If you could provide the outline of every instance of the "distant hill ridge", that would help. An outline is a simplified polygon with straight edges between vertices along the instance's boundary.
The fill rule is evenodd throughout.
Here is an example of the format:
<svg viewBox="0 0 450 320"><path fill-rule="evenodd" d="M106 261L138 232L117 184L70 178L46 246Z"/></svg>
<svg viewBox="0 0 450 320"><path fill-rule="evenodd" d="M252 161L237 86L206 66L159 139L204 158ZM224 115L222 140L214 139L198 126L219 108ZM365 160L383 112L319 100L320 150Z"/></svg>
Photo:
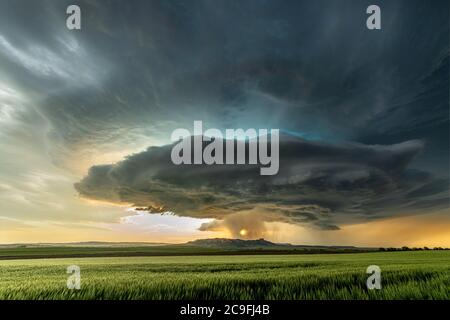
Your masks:
<svg viewBox="0 0 450 320"><path fill-rule="evenodd" d="M106 248L148 247L159 248L168 247L190 248L194 247L210 249L241 250L261 249L274 250L286 250L309 249L370 249L368 248L359 248L352 246L335 246L313 245L296 245L288 243L276 243L263 239L263 238L251 240L223 238L209 238L207 239L199 239L183 243L174 244L166 243L136 242L112 242L92 241L65 243L33 243L11 244L0 244L0 248L28 248L51 247L67 247Z"/></svg>
<svg viewBox="0 0 450 320"><path fill-rule="evenodd" d="M244 248L267 247L273 247L288 246L292 246L289 244L277 244L266 240L262 238L255 240L232 239L224 238L211 238L209 239L199 239L187 242L186 244L189 245L207 247L223 247Z"/></svg>
<svg viewBox="0 0 450 320"><path fill-rule="evenodd" d="M219 248L233 248L237 249L242 248L263 248L267 249L274 248L280 249L281 248L291 249L300 248L327 248L354 249L354 246L329 246L307 245L294 245L287 243L274 243L266 240L262 238L254 240L233 239L223 238L211 238L209 239L199 239L187 242L186 245L202 247Z"/></svg>

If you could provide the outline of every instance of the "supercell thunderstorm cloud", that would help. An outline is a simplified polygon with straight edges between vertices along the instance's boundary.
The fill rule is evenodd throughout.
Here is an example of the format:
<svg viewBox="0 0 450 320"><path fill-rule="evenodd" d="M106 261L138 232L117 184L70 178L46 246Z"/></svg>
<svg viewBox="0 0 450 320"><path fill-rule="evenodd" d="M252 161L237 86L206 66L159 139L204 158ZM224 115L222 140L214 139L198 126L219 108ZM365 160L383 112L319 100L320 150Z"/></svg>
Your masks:
<svg viewBox="0 0 450 320"><path fill-rule="evenodd" d="M241 1L234 0L156 1L76 1L82 9L82 30L66 29L66 8L72 1L5 1L0 2L0 34L0 199L2 224L8 229L38 225L117 223L124 214L119 204L136 208L147 217L166 212L178 217L207 218L199 228L204 231L227 230L235 237L255 238L262 235L268 223L276 222L339 233L349 224L361 224L401 217L425 216L444 211L448 218L449 162L449 74L448 1L376 1L383 8L382 29L368 30L365 1ZM205 128L253 128L280 129L279 172L273 175L259 175L260 165L185 165L173 165L170 156L172 146L171 133L178 128L190 128L195 120L202 120ZM99 203L112 205L98 210Z"/></svg>
<svg viewBox="0 0 450 320"><path fill-rule="evenodd" d="M94 166L83 180L75 186L81 195L99 200L128 203L154 213L169 211L181 216L217 219L212 222L203 224L200 230L214 230L222 225L237 236L243 227L250 232L247 236L258 235L263 226L262 222L278 221L296 224L303 224L323 229L338 229L340 223L358 222L390 216L415 213L432 208L445 208L448 203L448 179L439 179L424 171L408 169L408 165L424 146L421 141L413 140L393 145L384 146L349 143L336 145L283 136L280 142L280 170L276 176L260 176L257 165L173 165L170 160L171 146L152 147L143 152L131 156L117 164Z"/></svg>

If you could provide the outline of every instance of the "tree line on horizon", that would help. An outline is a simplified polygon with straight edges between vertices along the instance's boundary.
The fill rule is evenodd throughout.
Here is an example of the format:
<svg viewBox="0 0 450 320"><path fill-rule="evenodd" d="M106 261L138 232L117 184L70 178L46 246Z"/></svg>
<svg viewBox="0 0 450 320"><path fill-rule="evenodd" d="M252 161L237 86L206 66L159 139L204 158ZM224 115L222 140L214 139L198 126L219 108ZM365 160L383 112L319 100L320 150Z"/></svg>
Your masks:
<svg viewBox="0 0 450 320"><path fill-rule="evenodd" d="M450 250L450 248L436 247L431 248L424 246L426 247L412 247L412 248L405 246L404 246L400 248L390 247L386 248L382 247L379 248L379 251L420 251L439 250Z"/></svg>

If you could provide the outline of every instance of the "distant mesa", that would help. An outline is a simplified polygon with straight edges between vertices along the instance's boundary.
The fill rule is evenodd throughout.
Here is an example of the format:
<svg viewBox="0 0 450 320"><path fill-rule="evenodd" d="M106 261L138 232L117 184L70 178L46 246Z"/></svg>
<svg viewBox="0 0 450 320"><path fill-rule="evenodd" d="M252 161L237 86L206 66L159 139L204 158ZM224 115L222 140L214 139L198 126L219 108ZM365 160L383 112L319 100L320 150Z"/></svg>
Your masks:
<svg viewBox="0 0 450 320"><path fill-rule="evenodd" d="M186 245L205 247L226 248L257 248L262 247L266 248L269 247L292 246L289 244L277 244L266 240L262 238L255 240L230 239L227 238L212 238L208 239L199 239L187 242Z"/></svg>
<svg viewBox="0 0 450 320"><path fill-rule="evenodd" d="M308 245L295 245L287 243L274 243L266 240L262 238L254 240L233 239L223 238L211 238L209 239L199 239L187 242L185 245L192 246L213 248L236 249L258 249L256 248L264 249L288 249L290 250L295 249L358 249L353 246L330 246Z"/></svg>

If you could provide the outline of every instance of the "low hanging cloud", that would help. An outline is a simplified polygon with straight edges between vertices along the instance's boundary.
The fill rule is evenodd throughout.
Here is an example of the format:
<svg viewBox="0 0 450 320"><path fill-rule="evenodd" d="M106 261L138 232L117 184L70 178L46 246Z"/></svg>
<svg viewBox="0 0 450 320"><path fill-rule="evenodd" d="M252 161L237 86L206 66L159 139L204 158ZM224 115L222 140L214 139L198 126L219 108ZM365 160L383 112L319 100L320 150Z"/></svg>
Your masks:
<svg viewBox="0 0 450 320"><path fill-rule="evenodd" d="M255 237L264 232L264 222L283 222L303 225L326 230L336 230L342 224L417 213L425 209L440 209L448 206L448 179L437 178L427 172L409 169L408 165L416 155L422 151L424 143L418 139L392 145L366 145L354 143L336 144L309 141L289 136L281 136L280 141L280 168L278 174L273 176L263 176L259 174L260 165L173 165L170 155L173 145L149 148L143 152L134 154L115 164L92 166L88 173L75 187L81 196L92 199L129 204L150 213L171 212L176 215L200 218L214 218L212 222L201 225L200 230L216 230L226 227L235 237L243 227L249 232L249 237Z"/></svg>

